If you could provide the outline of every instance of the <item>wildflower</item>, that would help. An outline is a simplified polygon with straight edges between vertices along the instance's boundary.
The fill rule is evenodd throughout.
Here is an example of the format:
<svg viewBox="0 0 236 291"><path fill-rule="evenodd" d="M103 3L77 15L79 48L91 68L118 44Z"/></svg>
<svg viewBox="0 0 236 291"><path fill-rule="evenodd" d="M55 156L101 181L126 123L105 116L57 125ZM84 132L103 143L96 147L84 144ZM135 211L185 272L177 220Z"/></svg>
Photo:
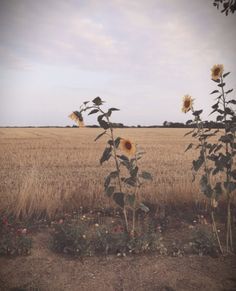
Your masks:
<svg viewBox="0 0 236 291"><path fill-rule="evenodd" d="M99 227L99 224L97 223L94 225L97 227Z"/></svg>
<svg viewBox="0 0 236 291"><path fill-rule="evenodd" d="M191 96L187 94L187 96L186 94L183 98L183 103L182 112L186 113L192 109L193 104L193 100Z"/></svg>
<svg viewBox="0 0 236 291"><path fill-rule="evenodd" d="M23 234L26 234L27 233L27 229L25 228L21 230L22 235Z"/></svg>
<svg viewBox="0 0 236 291"><path fill-rule="evenodd" d="M136 152L136 148L135 144L133 144L130 140L121 138L119 146L119 148L129 156L133 156Z"/></svg>
<svg viewBox="0 0 236 291"><path fill-rule="evenodd" d="M221 64L216 64L218 65L214 65L211 70L212 73L211 74L212 80L218 80L222 75L224 70L224 66Z"/></svg>
<svg viewBox="0 0 236 291"><path fill-rule="evenodd" d="M76 122L79 127L84 127L84 123L82 114L80 113L82 112L76 111L75 111L71 113L68 117L72 119L72 120Z"/></svg>
<svg viewBox="0 0 236 291"><path fill-rule="evenodd" d="M64 220L63 222L63 219L60 219L59 222L59 224L63 224Z"/></svg>
<svg viewBox="0 0 236 291"><path fill-rule="evenodd" d="M4 216L2 219L2 223L7 226L9 225L7 217Z"/></svg>
<svg viewBox="0 0 236 291"><path fill-rule="evenodd" d="M86 239L86 235L82 235L83 238Z"/></svg>

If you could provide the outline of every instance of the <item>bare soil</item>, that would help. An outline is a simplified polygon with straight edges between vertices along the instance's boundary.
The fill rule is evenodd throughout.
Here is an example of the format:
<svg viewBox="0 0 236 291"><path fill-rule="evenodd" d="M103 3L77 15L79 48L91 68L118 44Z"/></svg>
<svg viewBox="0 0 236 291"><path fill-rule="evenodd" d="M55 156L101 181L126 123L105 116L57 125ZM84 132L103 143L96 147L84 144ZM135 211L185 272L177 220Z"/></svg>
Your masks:
<svg viewBox="0 0 236 291"><path fill-rule="evenodd" d="M91 257L80 259L69 258L52 252L49 247L50 241L50 234L46 229L33 236L33 247L31 255L23 257L10 258L0 257L0 290L38 290L42 291L47 290L94 290L99 291L120 290L146 290L150 291L197 290L228 291L236 290L236 256L232 255L225 257L221 256L217 258L213 258L208 256L192 256L174 257L155 255L135 255L124 257L111 256Z"/></svg>

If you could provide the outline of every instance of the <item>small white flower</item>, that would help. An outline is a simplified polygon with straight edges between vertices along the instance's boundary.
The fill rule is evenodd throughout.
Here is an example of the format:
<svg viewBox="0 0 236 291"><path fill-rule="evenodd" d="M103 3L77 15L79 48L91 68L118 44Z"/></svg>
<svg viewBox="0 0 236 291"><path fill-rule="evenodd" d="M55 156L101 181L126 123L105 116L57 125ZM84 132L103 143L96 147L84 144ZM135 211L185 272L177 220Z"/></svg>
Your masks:
<svg viewBox="0 0 236 291"><path fill-rule="evenodd" d="M82 235L83 238L86 239L86 235Z"/></svg>
<svg viewBox="0 0 236 291"><path fill-rule="evenodd" d="M94 225L97 227L99 227L99 224L97 223Z"/></svg>

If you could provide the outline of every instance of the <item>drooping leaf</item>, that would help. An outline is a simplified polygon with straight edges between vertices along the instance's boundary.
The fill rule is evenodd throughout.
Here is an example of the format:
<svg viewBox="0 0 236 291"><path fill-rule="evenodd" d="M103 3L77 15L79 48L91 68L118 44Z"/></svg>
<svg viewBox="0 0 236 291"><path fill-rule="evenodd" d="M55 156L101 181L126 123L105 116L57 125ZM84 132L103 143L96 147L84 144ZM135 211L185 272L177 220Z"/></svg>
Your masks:
<svg viewBox="0 0 236 291"><path fill-rule="evenodd" d="M223 86L224 88L225 84L224 82L217 85L217 86L222 88Z"/></svg>
<svg viewBox="0 0 236 291"><path fill-rule="evenodd" d="M142 171L140 175L141 178L148 180L153 180L152 176L149 172L145 171Z"/></svg>
<svg viewBox="0 0 236 291"><path fill-rule="evenodd" d="M197 160L193 160L193 163L192 161L194 171L196 172L200 169L204 162L204 158L201 154L200 156Z"/></svg>
<svg viewBox="0 0 236 291"><path fill-rule="evenodd" d="M210 94L219 93L219 90L215 90L210 93Z"/></svg>
<svg viewBox="0 0 236 291"><path fill-rule="evenodd" d="M92 111L87 114L90 115L91 115L96 113L100 111L97 109L93 109Z"/></svg>
<svg viewBox="0 0 236 291"><path fill-rule="evenodd" d="M230 74L230 72L226 72L228 73L223 74L223 78L224 78Z"/></svg>
<svg viewBox="0 0 236 291"><path fill-rule="evenodd" d="M194 132L196 130L194 129L184 134L184 136L186 136Z"/></svg>
<svg viewBox="0 0 236 291"><path fill-rule="evenodd" d="M101 164L106 161L108 161L111 156L111 154L112 148L110 147L106 147L100 160L100 164Z"/></svg>
<svg viewBox="0 0 236 291"><path fill-rule="evenodd" d="M195 116L199 116L203 111L204 110L197 110L193 112L194 117Z"/></svg>
<svg viewBox="0 0 236 291"><path fill-rule="evenodd" d="M131 207L133 207L135 202L135 194L128 194L127 197L127 201Z"/></svg>
<svg viewBox="0 0 236 291"><path fill-rule="evenodd" d="M106 134L106 130L100 134L96 137L94 141L96 141L105 134Z"/></svg>
<svg viewBox="0 0 236 291"><path fill-rule="evenodd" d="M107 116L110 117L113 111L118 111L121 109L114 108L110 108L109 110L108 108Z"/></svg>
<svg viewBox="0 0 236 291"><path fill-rule="evenodd" d="M106 191L106 195L109 197L111 197L115 190L115 187L113 186L111 186L107 188Z"/></svg>
<svg viewBox="0 0 236 291"><path fill-rule="evenodd" d="M131 177L136 177L138 172L138 166L134 167L136 168L131 169L130 173Z"/></svg>
<svg viewBox="0 0 236 291"><path fill-rule="evenodd" d="M218 121L222 121L224 118L224 116L220 115L218 115L216 119Z"/></svg>
<svg viewBox="0 0 236 291"><path fill-rule="evenodd" d="M226 103L230 103L236 105L236 100L234 99L230 100Z"/></svg>
<svg viewBox="0 0 236 291"><path fill-rule="evenodd" d="M185 148L185 152L192 148L193 147L193 143L190 143L186 149Z"/></svg>
<svg viewBox="0 0 236 291"><path fill-rule="evenodd" d="M232 92L234 90L232 89L228 90L224 93L228 94Z"/></svg>
<svg viewBox="0 0 236 291"><path fill-rule="evenodd" d="M136 185L137 180L136 177L130 177L128 178L122 178L122 181L128 185L133 187L137 186Z"/></svg>
<svg viewBox="0 0 236 291"><path fill-rule="evenodd" d="M122 208L123 208L125 203L124 200L125 194L121 192L115 192L113 195L113 200Z"/></svg>

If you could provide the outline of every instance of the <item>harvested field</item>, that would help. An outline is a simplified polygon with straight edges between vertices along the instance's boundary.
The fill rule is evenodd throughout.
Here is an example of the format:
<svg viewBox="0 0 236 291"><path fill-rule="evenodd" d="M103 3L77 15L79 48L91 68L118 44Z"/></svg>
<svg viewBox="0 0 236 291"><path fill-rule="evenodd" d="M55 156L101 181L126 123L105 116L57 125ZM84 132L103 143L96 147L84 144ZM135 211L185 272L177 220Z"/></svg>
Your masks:
<svg viewBox="0 0 236 291"><path fill-rule="evenodd" d="M101 131L100 129L76 128L38 128L0 128L0 162L1 166L0 173L1 182L0 187L0 210L12 211L18 215L45 211L51 216L58 210L68 210L82 206L91 208L113 206L112 202L103 193L103 185L104 179L113 165L110 160L100 167L99 160L106 142L105 136L94 143L94 139ZM171 203L196 203L203 200L203 196L199 191L197 183L192 183L191 162L195 154L194 150L184 153L187 144L191 141L191 137L183 135L189 130L183 129L154 129L115 129L115 135L131 139L138 144L146 153L141 161L141 168L149 171L153 177L153 182L147 183L142 187L142 199L156 204Z"/></svg>

